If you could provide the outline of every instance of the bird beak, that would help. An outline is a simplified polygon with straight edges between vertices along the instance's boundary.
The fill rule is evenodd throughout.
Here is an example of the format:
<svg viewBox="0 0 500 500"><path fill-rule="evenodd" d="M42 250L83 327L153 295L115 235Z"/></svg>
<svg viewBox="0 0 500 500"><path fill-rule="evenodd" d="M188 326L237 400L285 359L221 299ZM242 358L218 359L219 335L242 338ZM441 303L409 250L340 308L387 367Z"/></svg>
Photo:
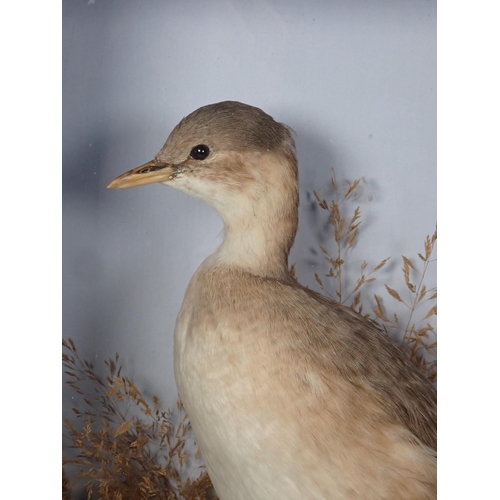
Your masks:
<svg viewBox="0 0 500 500"><path fill-rule="evenodd" d="M168 181L172 179L172 175L176 166L156 160L152 160L115 178L107 187L111 189L121 189L135 187L152 183Z"/></svg>

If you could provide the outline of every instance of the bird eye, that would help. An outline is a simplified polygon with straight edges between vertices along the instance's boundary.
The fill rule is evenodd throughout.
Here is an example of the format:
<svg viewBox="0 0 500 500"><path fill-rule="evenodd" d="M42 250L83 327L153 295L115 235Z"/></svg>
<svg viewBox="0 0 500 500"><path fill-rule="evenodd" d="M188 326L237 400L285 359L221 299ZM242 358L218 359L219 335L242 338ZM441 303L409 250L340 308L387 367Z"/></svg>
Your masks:
<svg viewBox="0 0 500 500"><path fill-rule="evenodd" d="M191 150L190 155L191 158L197 160L203 160L207 158L210 152L208 146L201 144L196 146Z"/></svg>

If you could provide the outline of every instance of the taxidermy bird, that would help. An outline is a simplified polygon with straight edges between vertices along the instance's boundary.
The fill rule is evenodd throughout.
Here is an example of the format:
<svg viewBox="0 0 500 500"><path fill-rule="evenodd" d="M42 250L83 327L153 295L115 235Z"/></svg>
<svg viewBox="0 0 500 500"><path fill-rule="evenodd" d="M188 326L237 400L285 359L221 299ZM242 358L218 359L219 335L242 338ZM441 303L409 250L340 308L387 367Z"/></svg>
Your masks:
<svg viewBox="0 0 500 500"><path fill-rule="evenodd" d="M288 257L298 225L298 176L295 146L290 129L256 107L229 101L204 106L187 116L176 126L155 159L114 179L109 188L126 188L159 182L202 200L218 212L224 223L224 239L214 254L205 259L190 281L176 324L174 341L176 382L216 492L221 500L386 499L436 499L436 390L392 341L356 312L300 285L289 273Z"/></svg>

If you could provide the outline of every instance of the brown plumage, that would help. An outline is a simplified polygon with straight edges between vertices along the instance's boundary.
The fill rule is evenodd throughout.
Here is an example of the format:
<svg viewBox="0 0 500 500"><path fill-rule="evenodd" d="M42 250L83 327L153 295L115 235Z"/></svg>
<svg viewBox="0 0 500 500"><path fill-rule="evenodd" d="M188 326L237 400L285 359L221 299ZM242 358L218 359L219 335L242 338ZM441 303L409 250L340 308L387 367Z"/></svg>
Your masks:
<svg viewBox="0 0 500 500"><path fill-rule="evenodd" d="M117 178L108 187L118 188L161 182L205 201L219 213L225 225L224 239L217 251L203 262L188 286L175 329L175 373L180 396L188 413L212 481L221 500L320 499L436 499L436 396L434 388L414 367L396 345L356 312L301 286L288 272L288 255L297 230L298 210L297 160L290 130L257 108L236 102L224 102L200 108L179 122L154 160Z"/></svg>

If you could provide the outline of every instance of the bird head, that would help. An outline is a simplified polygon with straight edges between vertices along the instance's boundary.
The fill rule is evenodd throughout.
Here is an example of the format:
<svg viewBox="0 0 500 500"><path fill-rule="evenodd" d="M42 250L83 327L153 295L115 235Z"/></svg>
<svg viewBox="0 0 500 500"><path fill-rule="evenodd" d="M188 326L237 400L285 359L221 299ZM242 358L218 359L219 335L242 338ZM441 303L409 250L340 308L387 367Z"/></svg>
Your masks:
<svg viewBox="0 0 500 500"><path fill-rule="evenodd" d="M162 183L178 189L212 204L210 198L224 191L227 197L231 192L241 190L247 191L261 183L265 184L280 176L282 183L287 177L292 185L297 176L294 142L289 128L277 122L270 116L258 108L234 101L226 101L201 107L187 116L174 128L163 147L152 161L146 163L119 176L110 183L108 188L115 189L129 188L152 183ZM268 163L281 163L281 172L273 173Z"/></svg>
<svg viewBox="0 0 500 500"><path fill-rule="evenodd" d="M173 187L205 202L216 210L224 221L226 232L249 232L248 227L269 225L269 231L276 231L276 224L282 226L283 235L280 244L287 255L294 238L297 224L298 190L297 160L291 130L258 108L234 101L226 101L201 107L187 116L174 128L163 147L153 160L123 174L112 181L108 187L112 189L128 188L153 183L159 183ZM262 238L269 238L261 230Z"/></svg>

